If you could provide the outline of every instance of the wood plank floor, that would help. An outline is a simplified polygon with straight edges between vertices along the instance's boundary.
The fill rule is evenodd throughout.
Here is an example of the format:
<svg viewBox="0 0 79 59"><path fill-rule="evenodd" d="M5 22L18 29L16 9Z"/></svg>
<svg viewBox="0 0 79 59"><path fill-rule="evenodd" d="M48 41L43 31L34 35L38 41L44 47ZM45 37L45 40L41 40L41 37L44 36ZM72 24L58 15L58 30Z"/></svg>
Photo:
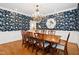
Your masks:
<svg viewBox="0 0 79 59"><path fill-rule="evenodd" d="M21 40L17 40L19 41L10 42L10 43L1 44L0 47L0 55L35 55L35 52L32 53L32 49L30 48L31 49L23 48L21 42L22 44ZM79 50L77 46L73 44L68 44L68 53L71 55L79 55ZM40 54L41 54L41 52L37 53Z"/></svg>

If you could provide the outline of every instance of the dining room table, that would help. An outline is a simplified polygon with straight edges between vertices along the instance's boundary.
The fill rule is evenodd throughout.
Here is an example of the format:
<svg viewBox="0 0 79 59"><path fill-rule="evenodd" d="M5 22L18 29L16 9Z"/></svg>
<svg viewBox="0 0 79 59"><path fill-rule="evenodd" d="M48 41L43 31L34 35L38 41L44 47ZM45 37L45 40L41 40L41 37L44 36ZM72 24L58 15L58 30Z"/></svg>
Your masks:
<svg viewBox="0 0 79 59"><path fill-rule="evenodd" d="M31 31L27 31L27 33L30 33L28 35L36 38L42 40L47 41L58 44L60 43L60 40L61 36L53 34L49 34L40 32Z"/></svg>

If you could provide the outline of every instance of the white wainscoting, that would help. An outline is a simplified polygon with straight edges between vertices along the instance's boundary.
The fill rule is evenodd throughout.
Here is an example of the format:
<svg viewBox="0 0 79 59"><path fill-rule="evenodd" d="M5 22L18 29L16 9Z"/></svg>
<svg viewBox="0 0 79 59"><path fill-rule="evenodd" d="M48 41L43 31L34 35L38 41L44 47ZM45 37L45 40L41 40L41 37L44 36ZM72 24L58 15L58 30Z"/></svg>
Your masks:
<svg viewBox="0 0 79 59"><path fill-rule="evenodd" d="M0 44L6 43L18 40L21 40L22 38L21 31L9 31L5 32L0 32ZM56 35L60 35L61 37L61 39L66 40L69 32L70 32L69 42L72 42L78 44L78 48L79 46L79 32L75 31L58 31L57 29L56 34Z"/></svg>
<svg viewBox="0 0 79 59"><path fill-rule="evenodd" d="M21 35L21 31L7 31L5 32L0 32L0 44L6 43L18 40L21 40L22 36Z"/></svg>
<svg viewBox="0 0 79 59"><path fill-rule="evenodd" d="M77 44L79 48L79 32L77 31L58 31L57 29L56 34L56 35L60 35L61 37L61 39L66 40L67 40L68 33L70 32L69 42L72 42Z"/></svg>

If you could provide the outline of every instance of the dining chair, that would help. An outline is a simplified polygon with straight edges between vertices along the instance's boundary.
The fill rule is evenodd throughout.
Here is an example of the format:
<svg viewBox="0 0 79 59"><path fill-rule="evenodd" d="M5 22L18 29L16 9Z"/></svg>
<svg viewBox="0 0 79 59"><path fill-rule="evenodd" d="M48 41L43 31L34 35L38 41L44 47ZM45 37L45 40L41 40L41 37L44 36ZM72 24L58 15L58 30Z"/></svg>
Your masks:
<svg viewBox="0 0 79 59"><path fill-rule="evenodd" d="M56 31L54 30L47 30L48 34L50 34L55 35Z"/></svg>
<svg viewBox="0 0 79 59"><path fill-rule="evenodd" d="M23 37L23 43L25 48L29 46L29 32L25 31L27 32L24 32Z"/></svg>
<svg viewBox="0 0 79 59"><path fill-rule="evenodd" d="M31 43L32 51L33 53L34 49L36 49L36 45L38 44L38 33L34 33L32 37L31 36L32 42L31 41L32 45Z"/></svg>
<svg viewBox="0 0 79 59"><path fill-rule="evenodd" d="M25 31L21 31L22 37L22 46L25 47L26 42Z"/></svg>
<svg viewBox="0 0 79 59"><path fill-rule="evenodd" d="M37 41L38 41L37 36L38 36L37 33L29 32L27 33L29 33L28 36L28 50L31 46L32 52L36 49Z"/></svg>
<svg viewBox="0 0 79 59"><path fill-rule="evenodd" d="M41 33L45 34L45 29L43 29L42 28Z"/></svg>
<svg viewBox="0 0 79 59"><path fill-rule="evenodd" d="M36 51L36 45L38 44L37 40L39 40L35 37L32 37L33 42L31 43L34 43L30 46L32 46L32 53L35 49Z"/></svg>
<svg viewBox="0 0 79 59"><path fill-rule="evenodd" d="M65 43L64 52L65 55L68 55L68 49L67 51L68 42L70 35L70 34L69 32L67 39Z"/></svg>
<svg viewBox="0 0 79 59"><path fill-rule="evenodd" d="M36 46L36 55L37 53L37 52L41 51L42 54L45 54L46 53L45 49L49 44L49 42L44 40L44 38L43 40L44 34L38 34L38 38Z"/></svg>
<svg viewBox="0 0 79 59"><path fill-rule="evenodd" d="M32 32L27 32L28 44L28 48L32 46L33 44L33 36L34 36Z"/></svg>
<svg viewBox="0 0 79 59"><path fill-rule="evenodd" d="M68 49L67 51L68 41L70 36L70 32L69 31L67 38L67 40L66 40L64 45L59 44L58 43L56 47L53 47L50 49L49 50L51 54L56 54L57 55L61 54L68 55Z"/></svg>

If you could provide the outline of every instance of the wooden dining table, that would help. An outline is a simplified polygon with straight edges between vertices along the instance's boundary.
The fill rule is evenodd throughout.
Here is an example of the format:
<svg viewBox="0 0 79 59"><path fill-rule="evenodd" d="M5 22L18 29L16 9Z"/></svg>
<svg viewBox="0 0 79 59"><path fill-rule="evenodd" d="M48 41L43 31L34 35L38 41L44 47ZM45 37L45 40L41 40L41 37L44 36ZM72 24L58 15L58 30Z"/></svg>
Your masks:
<svg viewBox="0 0 79 59"><path fill-rule="evenodd" d="M60 44L60 38L62 37L58 35L55 35L55 34L47 34L47 33L43 33L44 32L26 31L23 34L25 36L25 39L29 39L28 41L30 43L30 40L33 41L32 43L33 43L34 46L35 46L36 49L38 49L39 48L39 50L42 49L42 51L45 51L45 48L46 50L50 50L48 48L52 48L52 45L54 45L57 46L57 44ZM34 40L39 43L34 43ZM47 47L46 44L50 44ZM24 44L24 45L27 45L27 44ZM23 40L26 41L26 40ZM37 52L36 52L37 55ZM30 38L29 37L30 37ZM35 45L34 44L35 44ZM29 46L29 45L28 45ZM46 47L45 46L46 46Z"/></svg>
<svg viewBox="0 0 79 59"><path fill-rule="evenodd" d="M54 43L59 44L60 42L60 40L61 36L57 35L53 34L55 35L51 34L47 34L43 33L39 32L41 33L36 32L32 31L34 32L30 31L28 31L26 32L30 34L26 34L28 35L41 40L48 41L52 43Z"/></svg>

